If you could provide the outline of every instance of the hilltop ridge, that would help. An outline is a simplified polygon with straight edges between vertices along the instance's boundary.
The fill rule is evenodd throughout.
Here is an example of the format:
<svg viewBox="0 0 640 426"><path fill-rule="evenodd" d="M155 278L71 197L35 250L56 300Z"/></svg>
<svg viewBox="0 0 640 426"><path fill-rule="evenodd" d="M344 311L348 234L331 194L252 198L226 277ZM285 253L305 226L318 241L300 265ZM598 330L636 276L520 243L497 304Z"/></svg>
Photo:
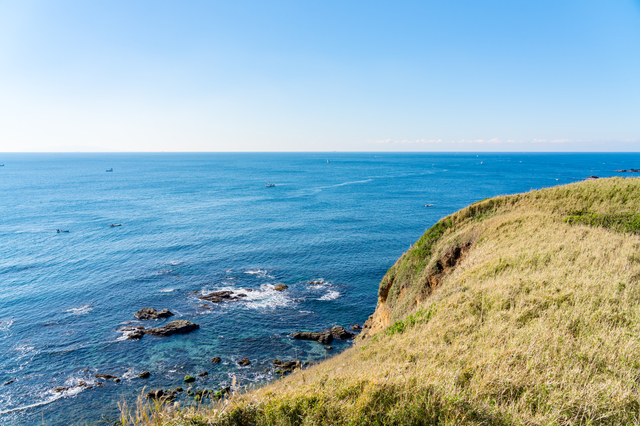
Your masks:
<svg viewBox="0 0 640 426"><path fill-rule="evenodd" d="M294 373L274 383L207 406L184 410L150 410L148 424L300 425L485 424L635 424L640 422L640 199L640 178L607 178L482 200L444 218L428 230L389 270L380 283L378 305L354 347L322 363Z"/></svg>

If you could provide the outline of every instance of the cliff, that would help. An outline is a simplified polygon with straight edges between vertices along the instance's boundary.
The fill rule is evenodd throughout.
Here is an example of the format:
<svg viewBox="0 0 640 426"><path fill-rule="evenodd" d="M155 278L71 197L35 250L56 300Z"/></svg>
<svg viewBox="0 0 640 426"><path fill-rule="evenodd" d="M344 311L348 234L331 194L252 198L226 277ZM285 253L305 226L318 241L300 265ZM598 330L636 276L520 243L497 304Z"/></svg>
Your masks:
<svg viewBox="0 0 640 426"><path fill-rule="evenodd" d="M640 416L640 179L601 179L480 201L439 221L397 261L380 282L378 305L354 347L335 357L259 389L237 395L211 406L175 414L172 419L187 418L195 424L353 425L438 424L638 424Z"/></svg>

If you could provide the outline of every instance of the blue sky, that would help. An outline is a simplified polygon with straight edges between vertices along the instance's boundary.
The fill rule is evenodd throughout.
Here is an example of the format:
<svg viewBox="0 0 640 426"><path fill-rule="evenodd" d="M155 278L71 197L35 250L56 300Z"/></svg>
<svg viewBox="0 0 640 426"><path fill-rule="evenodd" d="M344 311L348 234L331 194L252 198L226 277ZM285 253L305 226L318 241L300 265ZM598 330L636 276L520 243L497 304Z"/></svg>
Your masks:
<svg viewBox="0 0 640 426"><path fill-rule="evenodd" d="M640 151L640 0L591 1L357 1L107 1L0 1L0 151Z"/></svg>

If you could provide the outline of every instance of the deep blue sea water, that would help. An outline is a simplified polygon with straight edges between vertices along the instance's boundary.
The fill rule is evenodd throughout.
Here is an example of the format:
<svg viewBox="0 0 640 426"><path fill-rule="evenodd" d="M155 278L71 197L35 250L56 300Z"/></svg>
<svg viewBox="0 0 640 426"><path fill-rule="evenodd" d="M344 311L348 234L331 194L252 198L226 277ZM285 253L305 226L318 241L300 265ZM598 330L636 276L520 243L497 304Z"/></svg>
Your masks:
<svg viewBox="0 0 640 426"><path fill-rule="evenodd" d="M214 389L231 384L234 376L240 386L273 380L272 359L322 360L348 347L348 342L334 341L332 352L315 342L296 341L288 336L291 332L363 323L375 308L378 283L390 266L438 219L482 198L579 181L589 176L631 175L614 172L620 168L640 168L640 154L360 154L328 153L319 154L0 154L0 252L0 425L100 424L117 419L119 401L133 401L143 389L184 387L183 376L208 371L208 376L197 380L195 387ZM128 324L149 326L149 322L136 321L132 314L143 307L168 308L177 315L169 320L150 321L154 327L175 319L189 319L201 327L191 334L126 340L119 330ZM196 298L203 291L226 289L238 292L253 289L245 299L212 305ZM109 379L99 388L95 373L108 373L122 378L118 384ZM273 290L276 283L290 286L284 293ZM236 362L247 356L252 363L242 368ZM90 389L73 387L81 380L94 387ZM150 379L138 379L138 372L151 371ZM72 388L59 394L52 389L59 386ZM222 358L220 365L209 362L214 355ZM323 285L309 285L308 281L322 281Z"/></svg>

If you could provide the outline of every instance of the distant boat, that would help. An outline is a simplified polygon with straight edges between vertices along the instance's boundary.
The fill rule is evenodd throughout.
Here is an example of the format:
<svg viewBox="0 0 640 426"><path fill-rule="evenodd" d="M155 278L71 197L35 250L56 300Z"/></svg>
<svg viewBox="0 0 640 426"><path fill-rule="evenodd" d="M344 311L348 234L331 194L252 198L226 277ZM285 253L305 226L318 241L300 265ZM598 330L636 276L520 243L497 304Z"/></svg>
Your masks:
<svg viewBox="0 0 640 426"><path fill-rule="evenodd" d="M330 162L327 158L327 163L331 163Z"/></svg>
<svg viewBox="0 0 640 426"><path fill-rule="evenodd" d="M120 223L118 224L111 224L110 227L118 227L123 225Z"/></svg>
<svg viewBox="0 0 640 426"><path fill-rule="evenodd" d="M266 183L266 185L264 186L269 187L273 187L277 186L273 183Z"/></svg>
<svg viewBox="0 0 640 426"><path fill-rule="evenodd" d="M107 169L106 172L113 172L113 168L109 168L111 169Z"/></svg>
<svg viewBox="0 0 640 426"><path fill-rule="evenodd" d="M57 229L57 233L67 233L71 232L69 230L65 230Z"/></svg>
<svg viewBox="0 0 640 426"><path fill-rule="evenodd" d="M433 204L425 204L425 207L432 207L435 205Z"/></svg>

